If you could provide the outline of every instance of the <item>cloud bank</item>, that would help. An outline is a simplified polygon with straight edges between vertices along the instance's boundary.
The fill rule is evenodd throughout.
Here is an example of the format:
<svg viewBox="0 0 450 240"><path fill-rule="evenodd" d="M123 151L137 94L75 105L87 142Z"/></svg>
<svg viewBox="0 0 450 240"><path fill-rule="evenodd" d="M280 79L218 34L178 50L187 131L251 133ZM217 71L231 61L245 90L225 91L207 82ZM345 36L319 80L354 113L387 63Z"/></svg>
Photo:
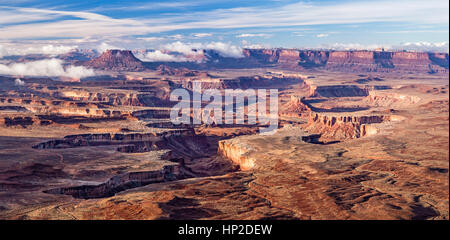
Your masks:
<svg viewBox="0 0 450 240"><path fill-rule="evenodd" d="M71 66L63 67L63 61L58 59L46 59L37 61L24 63L15 63L7 65L3 64L0 64L0 74L10 75L31 76L61 77L66 77L70 78L79 79L85 77L94 76L95 74L94 70L86 68L82 66Z"/></svg>
<svg viewBox="0 0 450 240"><path fill-rule="evenodd" d="M144 54L140 53L136 53L136 57L143 61L154 62L164 61L162 62L172 62L201 61L204 54L204 50L213 50L217 52L220 56L225 57L239 58L244 57L243 53L243 49L239 46L233 45L229 43L220 42L198 43L185 43L180 41L176 41L171 43L160 46L158 50L148 52Z"/></svg>
<svg viewBox="0 0 450 240"><path fill-rule="evenodd" d="M18 78L16 79L15 80L15 85L18 86L24 86L25 84L26 83L22 80Z"/></svg>
<svg viewBox="0 0 450 240"><path fill-rule="evenodd" d="M238 46L229 44L230 43L216 42L212 42L205 45L204 44L204 49L209 50L214 50L218 52L221 56L226 57L240 58L244 56L242 50L242 48Z"/></svg>
<svg viewBox="0 0 450 240"><path fill-rule="evenodd" d="M393 48L409 50L414 51L423 51L442 52L449 52L449 42L440 42L436 43L424 42L408 42L398 46L394 46Z"/></svg>
<svg viewBox="0 0 450 240"><path fill-rule="evenodd" d="M135 56L139 59L146 62L185 62L190 60L182 56L176 56L161 52L160 50L155 50L157 51L148 52L144 54L140 53L136 53Z"/></svg>
<svg viewBox="0 0 450 240"><path fill-rule="evenodd" d="M99 53L102 53L106 51L107 50L118 49L122 50L123 49L113 45L111 45L105 42L102 42L100 45L99 44L95 50Z"/></svg>
<svg viewBox="0 0 450 240"><path fill-rule="evenodd" d="M356 43L338 43L321 45L317 48L323 49L340 50L369 50L384 49L388 51L400 51L405 50L409 51L426 52L449 52L449 42L439 42L435 43L425 42L408 42L404 43L395 45L384 44L386 45L380 44L368 44L368 45Z"/></svg>
<svg viewBox="0 0 450 240"><path fill-rule="evenodd" d="M50 44L41 46L40 47L32 46L27 47L15 45L7 45L6 46L0 45L0 58L2 58L6 56L22 56L32 54L41 54L45 55L54 56L67 53L75 50L78 46L74 45L70 46L66 45L54 45Z"/></svg>

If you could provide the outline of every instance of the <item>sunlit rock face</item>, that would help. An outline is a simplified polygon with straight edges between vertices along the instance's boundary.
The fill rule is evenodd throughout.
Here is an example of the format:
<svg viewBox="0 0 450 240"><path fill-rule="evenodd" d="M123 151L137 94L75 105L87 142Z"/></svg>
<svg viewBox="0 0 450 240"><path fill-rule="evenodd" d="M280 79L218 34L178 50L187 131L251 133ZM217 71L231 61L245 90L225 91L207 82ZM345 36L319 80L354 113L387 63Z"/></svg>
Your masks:
<svg viewBox="0 0 450 240"><path fill-rule="evenodd" d="M301 50L279 49L272 50L259 49L247 49L243 51L247 59L256 61L263 64L277 64L294 69L300 67L309 69L312 68L324 68L329 70L349 72L375 72L406 71L429 73L448 72L448 53L403 52L360 51L333 51Z"/></svg>
<svg viewBox="0 0 450 240"><path fill-rule="evenodd" d="M117 71L139 71L146 70L142 62L134 56L132 52L127 50L107 50L102 54L97 58L96 58L84 63L84 65L89 67L108 70Z"/></svg>

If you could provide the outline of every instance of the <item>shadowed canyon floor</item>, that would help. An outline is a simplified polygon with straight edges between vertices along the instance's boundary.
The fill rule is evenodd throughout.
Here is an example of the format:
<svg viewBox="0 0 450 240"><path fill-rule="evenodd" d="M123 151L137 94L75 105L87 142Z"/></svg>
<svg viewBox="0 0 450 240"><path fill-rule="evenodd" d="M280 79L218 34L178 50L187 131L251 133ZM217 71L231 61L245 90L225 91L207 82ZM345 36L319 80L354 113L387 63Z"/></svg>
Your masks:
<svg viewBox="0 0 450 240"><path fill-rule="evenodd" d="M0 77L0 219L449 219L449 79L444 64L434 73L422 72L331 72L339 53L327 54L329 69L281 70L277 68L262 68L204 71L161 67L154 71L141 71L146 65L138 64L131 53L126 58L132 69L123 64L113 69L121 73L109 78L98 77L75 82L64 82L41 78L25 79L25 86L16 86L14 77ZM274 88L279 89L279 129L271 135L258 135L259 125L173 125L169 118L169 109L176 103L169 100L171 90L182 87L192 90L193 80L201 80L203 89ZM85 63L108 69L113 68L109 55ZM303 52L302 65L315 63L311 56L320 53ZM364 68L373 67L371 62Z"/></svg>

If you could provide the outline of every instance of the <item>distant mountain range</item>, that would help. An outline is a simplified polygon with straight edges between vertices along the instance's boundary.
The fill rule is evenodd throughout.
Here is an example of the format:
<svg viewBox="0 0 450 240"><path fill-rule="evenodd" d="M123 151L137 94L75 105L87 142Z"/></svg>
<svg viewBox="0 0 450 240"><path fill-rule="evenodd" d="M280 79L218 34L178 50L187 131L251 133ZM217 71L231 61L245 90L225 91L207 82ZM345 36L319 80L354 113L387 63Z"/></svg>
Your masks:
<svg viewBox="0 0 450 240"><path fill-rule="evenodd" d="M167 73L171 72L180 73L171 69L209 70L231 68L241 69L248 68L278 68L290 70L304 70L319 69L343 72L390 72L394 71L430 73L448 73L449 65L449 58L448 53L408 52L404 51L369 51L365 50L349 51L278 49L244 49L242 58L225 57L213 50L201 50L196 56L184 56L186 61L174 62L145 62L137 58L135 54L141 55L148 50L141 50L134 51L126 50L108 50L100 55L93 50L79 50L56 56L70 64L81 65L92 68L115 71L130 71L163 70ZM46 57L39 55L27 55L14 60L21 62L37 60Z"/></svg>

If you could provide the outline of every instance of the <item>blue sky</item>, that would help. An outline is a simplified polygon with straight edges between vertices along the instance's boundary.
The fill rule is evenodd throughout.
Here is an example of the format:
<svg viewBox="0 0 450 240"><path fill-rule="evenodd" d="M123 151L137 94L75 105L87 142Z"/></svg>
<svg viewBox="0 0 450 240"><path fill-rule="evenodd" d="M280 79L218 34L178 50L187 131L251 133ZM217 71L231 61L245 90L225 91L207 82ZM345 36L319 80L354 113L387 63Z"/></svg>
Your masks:
<svg viewBox="0 0 450 240"><path fill-rule="evenodd" d="M219 42L241 47L327 48L373 48L382 46L396 48L448 48L449 34L449 5L447 0L416 1L390 1L386 0L374 1L329 1L267 0L227 1L223 0L159 1L73 1L51 0L44 1L26 0L0 0L0 45L22 44L28 46L32 44L76 45L77 47L94 48L99 46L131 49L142 48L160 48L174 42L197 45Z"/></svg>

